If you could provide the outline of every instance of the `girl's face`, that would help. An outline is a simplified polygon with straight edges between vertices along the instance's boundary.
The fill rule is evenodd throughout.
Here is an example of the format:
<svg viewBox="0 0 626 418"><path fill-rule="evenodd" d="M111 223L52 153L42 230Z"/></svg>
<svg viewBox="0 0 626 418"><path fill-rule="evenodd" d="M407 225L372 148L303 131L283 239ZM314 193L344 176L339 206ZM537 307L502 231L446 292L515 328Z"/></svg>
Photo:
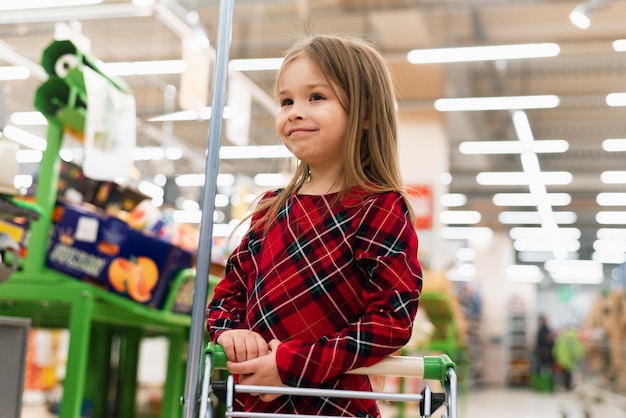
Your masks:
<svg viewBox="0 0 626 418"><path fill-rule="evenodd" d="M334 170L338 169L343 161L343 145L348 123L348 116L327 80L309 58L304 56L296 59L285 66L278 80L278 89L280 109L276 121L276 129L285 145L297 158L306 163L313 169Z"/></svg>

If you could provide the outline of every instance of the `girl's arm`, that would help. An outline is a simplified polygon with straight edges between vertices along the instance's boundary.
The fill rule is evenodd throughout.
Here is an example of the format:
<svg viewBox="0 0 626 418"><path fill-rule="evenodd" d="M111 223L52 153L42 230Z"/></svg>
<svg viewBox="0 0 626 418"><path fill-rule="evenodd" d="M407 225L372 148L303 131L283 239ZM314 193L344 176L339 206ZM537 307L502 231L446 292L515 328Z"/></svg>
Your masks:
<svg viewBox="0 0 626 418"><path fill-rule="evenodd" d="M226 267L226 274L218 283L215 288L206 313L207 317L207 327L210 341L217 342L219 335L225 331L235 329L245 329L244 324L246 309L247 281L249 265L251 240L254 238L253 233L248 232L242 241L229 258Z"/></svg>

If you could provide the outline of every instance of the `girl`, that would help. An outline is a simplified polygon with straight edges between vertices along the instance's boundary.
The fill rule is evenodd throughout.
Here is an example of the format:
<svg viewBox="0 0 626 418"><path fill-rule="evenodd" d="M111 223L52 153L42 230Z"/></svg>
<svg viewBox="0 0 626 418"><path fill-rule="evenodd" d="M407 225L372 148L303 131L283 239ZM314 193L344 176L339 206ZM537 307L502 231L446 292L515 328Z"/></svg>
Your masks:
<svg viewBox="0 0 626 418"><path fill-rule="evenodd" d="M267 192L251 215L251 227L229 259L225 276L216 288L207 311L209 338L223 346L228 359L227 368L245 385L316 387L352 390L372 390L368 376L345 374L349 370L374 364L401 348L410 338L422 286L420 266L417 257L418 243L408 203L402 190L397 158L395 99L391 77L382 56L364 41L334 36L315 36L301 40L286 52L277 80L275 92L279 107L275 128L286 147L297 157L298 165L290 182L284 189ZM381 416L376 402L371 400L243 394L237 398L245 411L316 415Z"/></svg>

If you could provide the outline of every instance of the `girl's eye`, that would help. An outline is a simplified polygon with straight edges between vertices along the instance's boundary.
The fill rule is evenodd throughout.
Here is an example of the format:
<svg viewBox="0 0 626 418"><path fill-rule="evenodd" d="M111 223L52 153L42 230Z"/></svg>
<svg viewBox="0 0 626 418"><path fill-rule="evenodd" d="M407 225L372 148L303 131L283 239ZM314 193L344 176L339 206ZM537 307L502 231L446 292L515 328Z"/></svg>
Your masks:
<svg viewBox="0 0 626 418"><path fill-rule="evenodd" d="M287 106L293 104L293 101L290 99L283 99L281 102L281 106Z"/></svg>
<svg viewBox="0 0 626 418"><path fill-rule="evenodd" d="M311 99L312 101L323 100L324 98L325 97L320 94L319 94L316 93L311 95Z"/></svg>

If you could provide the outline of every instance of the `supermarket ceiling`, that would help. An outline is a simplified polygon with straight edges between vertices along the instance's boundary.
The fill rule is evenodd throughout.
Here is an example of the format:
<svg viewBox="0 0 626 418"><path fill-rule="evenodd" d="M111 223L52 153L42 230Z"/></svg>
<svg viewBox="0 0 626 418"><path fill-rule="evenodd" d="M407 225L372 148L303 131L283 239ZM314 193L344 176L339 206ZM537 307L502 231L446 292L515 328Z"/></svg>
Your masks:
<svg viewBox="0 0 626 418"><path fill-rule="evenodd" d="M580 232L576 258L592 260L599 227L616 230L626 222L624 194L614 207L599 204L598 193L625 193L625 181L610 178L626 171L626 152L613 139L626 138L626 107L607 105L607 94L626 91L626 53L614 50L613 41L626 38L626 1L500 0L235 0L230 59L269 58L279 57L298 33L318 31L349 34L373 40L388 60L398 80L399 110L432 110L439 93L415 84L416 78L433 68L446 73L445 90L446 97L469 97L551 95L558 96L558 106L525 111L535 142L560 139L561 150L536 154L541 172L571 172L562 184L545 184L545 192L567 194L564 204L552 200L550 208L561 228L577 228ZM39 66L43 49L51 43L60 21L90 42L90 54L105 63L182 60L184 40L197 33L206 33L212 48L216 45L220 1L142 1L148 5L138 6L129 0L104 0L95 5L4 11L0 12L0 66L25 65L31 70L29 79L3 81L5 125L9 126L11 113L33 110L34 91L47 77ZM469 141L519 141L510 110L445 112L451 180L448 191L468 196L466 205L453 209L478 211L482 216L475 226L503 230L524 224L503 224L502 211L537 211L521 202L499 207L493 200L496 193L529 193L529 185L480 185L476 179L480 172L523 172L520 154L461 154L460 144ZM185 92L181 73L119 76L131 87L137 104L138 146L180 147L184 156L177 160L137 161L136 165L146 179L159 173L169 175L204 172L208 125L207 120L159 121L159 117L181 111L181 99ZM248 121L226 125L222 146L278 144L273 130L271 90L274 71L232 71L228 79L238 81L228 96L251 102ZM407 63L407 52L416 49L523 43L558 43L561 52L555 57L418 65ZM220 172L241 176L275 172L284 167L279 159L232 159L221 161ZM579 5L590 9L591 24L586 30L575 27L568 16ZM191 71L191 90L210 91L210 77ZM625 236L602 242L610 251L623 257ZM45 138L45 126L19 126L25 130ZM193 69L204 68L197 56L187 55L188 63L195 62ZM605 274L615 267L615 260L605 265ZM532 257L519 262L536 263ZM607 149L610 144L617 145L617 150ZM212 103L209 91L206 104ZM487 149L495 151L495 142Z"/></svg>

